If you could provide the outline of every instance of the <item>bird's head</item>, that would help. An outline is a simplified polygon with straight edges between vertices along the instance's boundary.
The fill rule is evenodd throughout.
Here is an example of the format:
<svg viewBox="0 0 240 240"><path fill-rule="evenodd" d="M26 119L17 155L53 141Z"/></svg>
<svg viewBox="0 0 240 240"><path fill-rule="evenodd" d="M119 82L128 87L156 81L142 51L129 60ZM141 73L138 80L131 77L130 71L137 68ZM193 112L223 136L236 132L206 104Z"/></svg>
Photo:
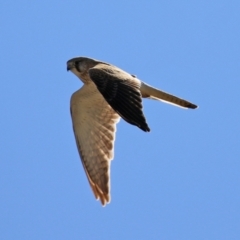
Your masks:
<svg viewBox="0 0 240 240"><path fill-rule="evenodd" d="M95 65L99 63L99 61L90 58L84 57L76 57L67 61L67 71L69 71L69 70L74 73L74 74L80 78L81 78L88 73L89 68L91 68L95 66Z"/></svg>

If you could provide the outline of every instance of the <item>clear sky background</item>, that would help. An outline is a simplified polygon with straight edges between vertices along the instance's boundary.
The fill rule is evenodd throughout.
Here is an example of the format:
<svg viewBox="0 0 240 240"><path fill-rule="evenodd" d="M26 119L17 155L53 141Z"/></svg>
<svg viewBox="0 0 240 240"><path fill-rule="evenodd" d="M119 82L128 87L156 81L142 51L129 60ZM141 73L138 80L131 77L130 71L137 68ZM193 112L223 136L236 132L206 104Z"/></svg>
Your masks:
<svg viewBox="0 0 240 240"><path fill-rule="evenodd" d="M11 1L0 2L0 66L1 70L0 119L0 239L32 239L37 240L60 239L162 239L166 240L231 239L240 239L240 126L239 122L240 112L240 0L164 1L94 1L86 0L54 1ZM118 125L114 160L111 166L111 203L104 208L95 199L89 185L79 158L73 134L69 108L70 95L83 85L72 73L66 71L66 61L75 56L87 56L111 63L135 75L149 84L186 99L200 106L197 110L186 110L156 101L144 100L144 110L151 132L146 133L122 120Z"/></svg>

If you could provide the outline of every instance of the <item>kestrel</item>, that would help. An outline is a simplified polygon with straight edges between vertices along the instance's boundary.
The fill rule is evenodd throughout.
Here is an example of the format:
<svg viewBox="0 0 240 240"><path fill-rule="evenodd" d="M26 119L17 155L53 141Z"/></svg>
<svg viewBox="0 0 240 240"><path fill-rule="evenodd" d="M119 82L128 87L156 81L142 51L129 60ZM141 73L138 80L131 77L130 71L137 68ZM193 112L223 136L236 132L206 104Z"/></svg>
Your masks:
<svg viewBox="0 0 240 240"><path fill-rule="evenodd" d="M74 73L84 84L81 88L72 95L71 100L71 113L73 128L77 146L85 172L96 199L100 199L103 206L110 202L110 163L113 158L114 152L114 145L116 126L121 117L127 122L138 127L148 133L150 130L142 110L142 98L149 98L158 100L186 108L196 109L196 105L150 86L140 80L134 75L132 75L111 64L85 57L77 57L67 61L67 69Z"/></svg>

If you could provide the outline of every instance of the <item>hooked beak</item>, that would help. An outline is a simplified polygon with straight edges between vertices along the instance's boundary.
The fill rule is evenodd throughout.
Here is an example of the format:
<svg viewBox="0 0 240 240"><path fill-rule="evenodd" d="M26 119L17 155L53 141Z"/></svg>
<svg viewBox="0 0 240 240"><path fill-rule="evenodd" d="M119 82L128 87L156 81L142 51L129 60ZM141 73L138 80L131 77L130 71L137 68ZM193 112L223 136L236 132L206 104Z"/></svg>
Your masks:
<svg viewBox="0 0 240 240"><path fill-rule="evenodd" d="M67 65L67 71L68 71L75 67L74 62L69 62L68 60Z"/></svg>

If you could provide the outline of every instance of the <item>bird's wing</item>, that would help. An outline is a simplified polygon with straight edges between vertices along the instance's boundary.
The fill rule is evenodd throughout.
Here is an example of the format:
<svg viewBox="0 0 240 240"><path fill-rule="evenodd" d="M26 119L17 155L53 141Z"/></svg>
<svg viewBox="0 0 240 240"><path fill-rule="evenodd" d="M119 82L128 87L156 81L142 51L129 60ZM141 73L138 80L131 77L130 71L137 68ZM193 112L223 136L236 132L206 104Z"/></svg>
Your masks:
<svg viewBox="0 0 240 240"><path fill-rule="evenodd" d="M110 162L113 158L114 145L116 126L120 118L118 114L113 110L98 91L93 82L84 86L72 95L71 102L71 113L74 132L78 149L82 162L85 171L91 187L97 200L99 198L103 206L110 201Z"/></svg>
<svg viewBox="0 0 240 240"><path fill-rule="evenodd" d="M141 94L140 89L141 82L137 79L128 74L113 66L109 65L101 67L103 65L98 65L88 70L89 75L92 80L96 85L98 90L109 104L123 119L129 123L137 126L144 131L150 131L143 113L142 108L142 98Z"/></svg>

